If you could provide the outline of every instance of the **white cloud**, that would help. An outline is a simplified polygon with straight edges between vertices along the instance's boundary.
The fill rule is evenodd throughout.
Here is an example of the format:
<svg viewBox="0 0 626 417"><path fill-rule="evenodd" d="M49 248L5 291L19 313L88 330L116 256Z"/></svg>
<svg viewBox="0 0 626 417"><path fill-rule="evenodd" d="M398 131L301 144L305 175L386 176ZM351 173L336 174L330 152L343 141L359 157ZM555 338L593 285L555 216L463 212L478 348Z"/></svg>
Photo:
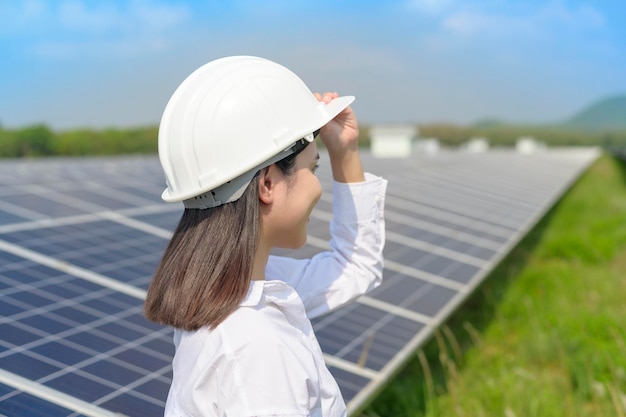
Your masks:
<svg viewBox="0 0 626 417"><path fill-rule="evenodd" d="M69 0L62 3L59 8L58 17L60 25L68 29L79 30L87 34L120 31L132 32L138 30L145 32L159 32L181 26L187 22L191 15L191 11L183 5L171 5L148 0L136 0L120 4L108 2L89 2L77 0Z"/></svg>
<svg viewBox="0 0 626 417"><path fill-rule="evenodd" d="M5 0L0 2L0 16L2 16L2 25L0 25L0 35L10 36L31 31L37 27L37 22L44 18L48 11L47 2L40 0L28 0L24 1L14 0Z"/></svg>
<svg viewBox="0 0 626 417"><path fill-rule="evenodd" d="M488 36L493 37L510 36L517 37L521 34L525 36L544 37L556 30L564 30L576 32L585 32L603 27L605 23L604 16L590 5L569 6L561 1L552 1L538 5L536 8L524 7L517 7L509 8L506 13L498 10L490 10L486 8L455 10L442 19L441 26L445 31L462 36Z"/></svg>
<svg viewBox="0 0 626 417"><path fill-rule="evenodd" d="M463 11L454 13L446 17L442 22L443 29L460 35L469 36L477 34L501 34L505 32L514 33L519 33L520 30L526 32L533 27L533 22L524 18L490 14L482 12L477 12Z"/></svg>
<svg viewBox="0 0 626 417"><path fill-rule="evenodd" d="M62 41L44 40L34 45L32 51L39 57L55 59L64 59L89 56L95 54L101 57L126 57L158 51L168 50L172 44L166 39L162 37L142 37L129 40L127 38L115 39L89 39L69 41Z"/></svg>
<svg viewBox="0 0 626 417"><path fill-rule="evenodd" d="M417 12L429 15L439 15L447 11L456 7L457 7L458 0L408 0L407 3L408 8Z"/></svg>
<svg viewBox="0 0 626 417"><path fill-rule="evenodd" d="M28 0L21 3L21 8L20 13L25 20L29 20L31 18L40 16L46 12L47 8L46 4L40 0Z"/></svg>
<svg viewBox="0 0 626 417"><path fill-rule="evenodd" d="M575 7L568 8L561 2L552 1L537 11L537 19L546 23L553 22L557 22L563 24L581 28L594 28L604 26L606 22L605 16L592 6L586 4L582 4Z"/></svg>
<svg viewBox="0 0 626 417"><path fill-rule="evenodd" d="M164 50L172 45L170 38L180 27L186 27L192 16L191 10L186 6L181 4L174 5L152 0L135 0L127 2L91 2L84 0L67 0L62 2L48 4L37 2L39 7L31 6L32 11L47 7L46 26L43 35L33 42L30 51L40 57L64 59L79 56L87 56L97 53L98 55L125 56ZM23 10L22 15L27 16L27 11Z"/></svg>
<svg viewBox="0 0 626 417"><path fill-rule="evenodd" d="M157 4L145 1L135 2L133 8L138 20L156 30L166 30L179 27L185 24L190 20L192 13L190 9L181 5Z"/></svg>

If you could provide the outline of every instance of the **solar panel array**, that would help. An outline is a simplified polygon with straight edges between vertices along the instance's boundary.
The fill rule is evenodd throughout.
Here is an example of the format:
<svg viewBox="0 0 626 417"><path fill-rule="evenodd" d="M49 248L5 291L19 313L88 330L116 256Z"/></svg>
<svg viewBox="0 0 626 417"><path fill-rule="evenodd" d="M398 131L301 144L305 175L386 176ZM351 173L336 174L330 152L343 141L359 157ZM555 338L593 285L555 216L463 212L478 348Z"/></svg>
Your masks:
<svg viewBox="0 0 626 417"><path fill-rule="evenodd" d="M149 322L142 317L142 304L151 276L183 208L160 202L164 179L156 157L99 158L24 160L0 160L0 416L161 416L171 379L172 330ZM351 412L361 406L456 307L463 301L506 253L519 241L598 155L597 149L549 150L532 155L522 155L509 151L493 151L482 154L443 152L433 156L415 155L407 159L382 160L363 154L366 169L389 179L386 210L387 238L383 286L352 304L312 322L329 367L338 382ZM328 226L332 211L332 195L327 191L312 215L307 246L296 252L276 251L284 256L307 257L328 247ZM318 171L325 191L331 188L328 162Z"/></svg>

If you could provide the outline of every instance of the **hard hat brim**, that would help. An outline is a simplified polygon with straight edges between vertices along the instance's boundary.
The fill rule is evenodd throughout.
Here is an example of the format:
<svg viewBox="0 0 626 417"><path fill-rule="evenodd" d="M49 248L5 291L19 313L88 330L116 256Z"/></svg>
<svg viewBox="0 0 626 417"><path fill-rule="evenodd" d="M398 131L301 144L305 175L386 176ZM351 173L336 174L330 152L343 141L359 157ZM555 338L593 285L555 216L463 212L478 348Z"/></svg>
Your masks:
<svg viewBox="0 0 626 417"><path fill-rule="evenodd" d="M336 98L326 105L325 109L327 113L328 117L326 121L323 125L318 127L318 129L322 127L333 119L349 106L356 98L353 96L342 96L337 98Z"/></svg>

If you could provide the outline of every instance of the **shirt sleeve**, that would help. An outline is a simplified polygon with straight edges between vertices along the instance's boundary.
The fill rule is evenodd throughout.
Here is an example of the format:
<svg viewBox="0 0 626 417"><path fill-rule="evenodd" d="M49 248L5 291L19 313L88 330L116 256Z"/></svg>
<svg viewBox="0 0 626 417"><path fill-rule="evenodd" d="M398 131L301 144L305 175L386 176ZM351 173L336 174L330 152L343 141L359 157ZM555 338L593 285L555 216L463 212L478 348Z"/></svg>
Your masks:
<svg viewBox="0 0 626 417"><path fill-rule="evenodd" d="M309 318L316 317L351 301L379 285L382 281L383 258L382 253L385 240L384 215L384 204L387 181L366 172L364 182L354 183L333 183L333 218L330 225L331 238L329 251L322 252L309 259L296 259L271 255L266 270L266 279L278 279L286 282L296 290L303 301Z"/></svg>

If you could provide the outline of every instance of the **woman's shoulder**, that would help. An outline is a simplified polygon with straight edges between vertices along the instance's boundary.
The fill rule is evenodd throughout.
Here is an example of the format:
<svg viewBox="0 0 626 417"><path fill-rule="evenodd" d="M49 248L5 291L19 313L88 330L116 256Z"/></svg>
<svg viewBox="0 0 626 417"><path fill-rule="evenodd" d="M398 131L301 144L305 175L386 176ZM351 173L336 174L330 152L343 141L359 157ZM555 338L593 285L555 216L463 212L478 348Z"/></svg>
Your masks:
<svg viewBox="0 0 626 417"><path fill-rule="evenodd" d="M215 328L211 329L205 327L193 332L185 332L177 348L177 357L185 358L185 362L195 362L198 367L218 369L231 369L251 366L262 367L261 363L272 364L270 368L283 364L287 368L295 366L308 373L315 369L315 359L297 329L285 325L273 315L268 314L266 310L260 310L240 308L233 313Z"/></svg>
<svg viewBox="0 0 626 417"><path fill-rule="evenodd" d="M214 328L203 327L192 332L182 331L179 340L176 344L176 357L192 358L196 361L210 363L214 366L219 363L224 364L242 359L250 355L255 355L259 352L271 353L279 343L286 343L280 340L276 326L272 324L270 318L258 311L250 311L250 309L238 309L225 320Z"/></svg>
<svg viewBox="0 0 626 417"><path fill-rule="evenodd" d="M239 308L215 329L219 332L219 337L228 339L230 343L236 346L252 345L258 348L265 346L270 347L280 343L287 343L297 337L299 330L294 327L280 310L272 307L263 306L262 308Z"/></svg>

